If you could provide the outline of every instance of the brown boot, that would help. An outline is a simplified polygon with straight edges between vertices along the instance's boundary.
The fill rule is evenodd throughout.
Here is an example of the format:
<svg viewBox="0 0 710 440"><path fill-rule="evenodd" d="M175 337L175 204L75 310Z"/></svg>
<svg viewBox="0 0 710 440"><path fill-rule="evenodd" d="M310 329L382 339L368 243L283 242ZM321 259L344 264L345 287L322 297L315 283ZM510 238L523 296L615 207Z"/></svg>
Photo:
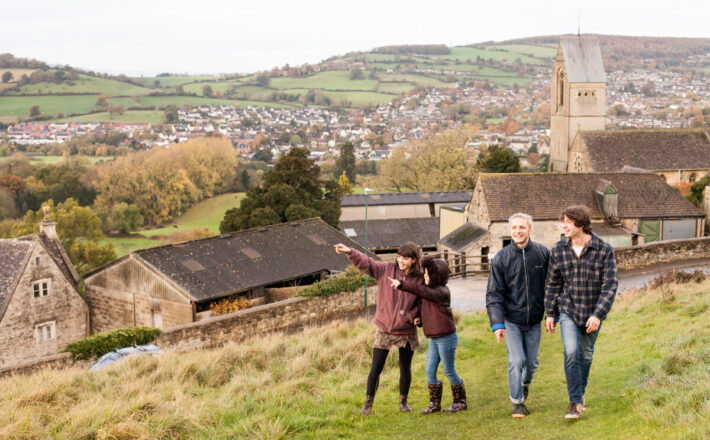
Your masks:
<svg viewBox="0 0 710 440"><path fill-rule="evenodd" d="M405 395L400 395L399 400L399 410L402 412L410 412L412 411L410 407L408 406L407 401L407 396Z"/></svg>
<svg viewBox="0 0 710 440"><path fill-rule="evenodd" d="M443 411L450 412L456 412L467 409L466 396L465 388L463 382L458 385L452 385L453 402L451 406Z"/></svg>
<svg viewBox="0 0 710 440"><path fill-rule="evenodd" d="M428 388L430 400L428 407L421 411L421 414L429 414L441 411L441 401L443 389L443 384L441 381L435 384L429 384Z"/></svg>
<svg viewBox="0 0 710 440"><path fill-rule="evenodd" d="M361 411L360 412L361 415L370 415L373 405L374 400L374 396L366 396L365 402L363 407Z"/></svg>

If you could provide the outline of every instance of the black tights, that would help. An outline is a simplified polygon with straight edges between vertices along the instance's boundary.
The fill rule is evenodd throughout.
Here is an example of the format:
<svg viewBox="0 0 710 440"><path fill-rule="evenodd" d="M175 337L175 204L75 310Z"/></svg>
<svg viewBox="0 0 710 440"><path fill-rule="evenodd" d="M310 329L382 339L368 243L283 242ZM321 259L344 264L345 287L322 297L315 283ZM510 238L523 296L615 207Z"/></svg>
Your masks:
<svg viewBox="0 0 710 440"><path fill-rule="evenodd" d="M368 376L366 395L374 397L379 383L379 377L385 364L389 351L385 349L374 348L371 369ZM408 343L404 348L399 348L399 364L400 372L399 387L400 395L407 396L411 383L411 366L413 355L413 351Z"/></svg>

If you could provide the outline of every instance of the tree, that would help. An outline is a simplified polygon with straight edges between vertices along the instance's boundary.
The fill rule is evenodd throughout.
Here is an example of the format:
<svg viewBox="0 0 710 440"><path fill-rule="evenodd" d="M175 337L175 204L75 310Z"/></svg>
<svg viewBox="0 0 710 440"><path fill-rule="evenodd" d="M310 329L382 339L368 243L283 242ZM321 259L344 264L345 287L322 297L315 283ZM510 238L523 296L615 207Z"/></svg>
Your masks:
<svg viewBox="0 0 710 440"><path fill-rule="evenodd" d="M269 148L262 148L258 150L257 150L252 159L253 160L269 163L273 160L273 154Z"/></svg>
<svg viewBox="0 0 710 440"><path fill-rule="evenodd" d="M340 188L340 192L343 194L351 194L353 193L353 189L347 176L345 172L346 171L343 171L338 180L338 184Z"/></svg>
<svg viewBox="0 0 710 440"><path fill-rule="evenodd" d="M364 75L362 70L359 68L352 68L350 72L349 76L351 80L359 80L363 79Z"/></svg>
<svg viewBox="0 0 710 440"><path fill-rule="evenodd" d="M95 105L99 107L106 107L108 104L108 99L106 95L104 94L100 94L98 97L96 102Z"/></svg>
<svg viewBox="0 0 710 440"><path fill-rule="evenodd" d="M12 80L14 76L12 72L11 71L7 71L2 74L2 82L4 83L8 83Z"/></svg>
<svg viewBox="0 0 710 440"><path fill-rule="evenodd" d="M517 157L509 149L495 145L483 149L478 158L478 167L482 172L495 173L513 173L521 171L520 163Z"/></svg>
<svg viewBox="0 0 710 440"><path fill-rule="evenodd" d="M214 93L212 87L208 84L207 84L203 86L202 90L203 96L208 97L212 97Z"/></svg>
<svg viewBox="0 0 710 440"><path fill-rule="evenodd" d="M340 155L336 161L334 173L337 177L343 173L346 173L348 179L351 184L356 184L356 164L353 144L349 141L347 141L340 147Z"/></svg>
<svg viewBox="0 0 710 440"><path fill-rule="evenodd" d="M272 169L264 174L261 186L250 189L238 208L234 208L227 211L220 225L221 233L319 216L333 226L337 225L340 214L340 202L337 183L333 181L320 181L320 168L308 157L309 151L304 148L293 148L290 152L279 159Z"/></svg>
<svg viewBox="0 0 710 440"><path fill-rule="evenodd" d="M426 191L470 189L474 187L477 176L477 169L469 158L472 153L467 145L476 138L478 129L470 126L462 126L437 134L433 134L422 140L413 142L395 150L390 158L382 161L378 166L378 184L382 187L393 187L399 191L405 190Z"/></svg>
<svg viewBox="0 0 710 440"><path fill-rule="evenodd" d="M265 73L260 73L262 74L257 75L256 80L257 85L261 86L262 87L268 87L270 83L270 77Z"/></svg>
<svg viewBox="0 0 710 440"><path fill-rule="evenodd" d="M143 223L143 217L140 212L139 208L135 205L130 205L124 202L115 204L112 208L104 207L99 207L95 209L96 215L100 218L103 232L108 232L116 230L123 234L127 234L138 229Z"/></svg>
<svg viewBox="0 0 710 440"><path fill-rule="evenodd" d="M40 106L38 105L34 105L30 107L29 114L30 117L36 117L41 115Z"/></svg>
<svg viewBox="0 0 710 440"><path fill-rule="evenodd" d="M696 207L700 207L704 199L704 195L705 189L708 183L709 178L706 176L696 182L690 187L690 192L684 197L689 201L695 205Z"/></svg>

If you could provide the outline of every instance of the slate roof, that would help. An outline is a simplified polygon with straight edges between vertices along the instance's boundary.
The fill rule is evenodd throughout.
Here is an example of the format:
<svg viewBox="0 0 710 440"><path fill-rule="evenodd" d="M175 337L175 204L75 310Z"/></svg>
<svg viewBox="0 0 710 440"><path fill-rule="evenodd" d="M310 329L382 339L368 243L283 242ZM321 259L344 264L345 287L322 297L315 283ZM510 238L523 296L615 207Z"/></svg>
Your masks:
<svg viewBox="0 0 710 440"><path fill-rule="evenodd" d="M564 57L568 81L573 82L606 83L606 77L598 38L594 37L580 36L561 37L560 43Z"/></svg>
<svg viewBox="0 0 710 440"><path fill-rule="evenodd" d="M704 213L690 203L675 190L666 184L660 175L644 173L547 173L522 174L482 174L479 178L491 222L506 221L513 213L522 212L529 214L536 220L556 220L563 209L572 205L582 204L589 207L593 218L604 218L597 201L595 190L601 180L608 180L618 191L618 218L672 218L703 217Z"/></svg>
<svg viewBox="0 0 710 440"><path fill-rule="evenodd" d="M459 191L444 191L422 192L379 193L372 193L368 195L368 206L389 205L418 204L441 203L466 203L470 201L472 196L472 191L464 190ZM341 207L358 206L365 206L365 194L347 194L342 196L341 203Z"/></svg>
<svg viewBox="0 0 710 440"><path fill-rule="evenodd" d="M439 241L439 243L455 251L461 251L466 248L471 244L481 239L487 234L487 230L471 223L465 223L465 224L456 229L448 234Z"/></svg>
<svg viewBox="0 0 710 440"><path fill-rule="evenodd" d="M140 250L132 253L170 280L197 302L213 299L261 286L265 286L323 271L343 271L350 264L346 256L336 254L333 247L338 242L365 252L362 247L319 219L309 219L224 234L215 237Z"/></svg>
<svg viewBox="0 0 710 440"><path fill-rule="evenodd" d="M684 130L637 130L583 131L579 133L587 147L592 167L596 172L612 172L621 171L624 167L639 168L650 170L669 170L710 168L710 139L707 133L701 130Z"/></svg>
<svg viewBox="0 0 710 440"><path fill-rule="evenodd" d="M28 241L13 239L0 239L0 255L2 255L2 261L0 265L0 319L1 321L21 275L25 267L31 251L33 243Z"/></svg>
<svg viewBox="0 0 710 440"><path fill-rule="evenodd" d="M422 247L430 247L435 246L439 238L439 225L440 219L436 217L429 217L425 218L383 219L368 220L368 249L388 249L397 248L403 243L410 241ZM352 240L364 246L364 220L340 222L339 229ZM355 235L351 235L353 231Z"/></svg>
<svg viewBox="0 0 710 440"><path fill-rule="evenodd" d="M609 225L605 223L599 223L595 222L591 224L592 228L592 231L596 234L603 237L614 236L629 236L633 234L626 229L622 227L614 227Z"/></svg>

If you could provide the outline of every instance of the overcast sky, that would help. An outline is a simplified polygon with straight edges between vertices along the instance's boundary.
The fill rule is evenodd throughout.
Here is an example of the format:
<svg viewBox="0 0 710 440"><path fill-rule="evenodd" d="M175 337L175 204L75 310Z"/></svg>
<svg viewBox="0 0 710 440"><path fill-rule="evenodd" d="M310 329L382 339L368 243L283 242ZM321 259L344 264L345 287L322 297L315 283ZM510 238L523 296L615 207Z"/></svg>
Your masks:
<svg viewBox="0 0 710 440"><path fill-rule="evenodd" d="M161 72L210 73L253 72L287 64L316 63L331 56L393 44L445 44L450 46L542 35L576 33L579 13L582 33L642 36L710 37L710 1L634 0L501 1L447 0L350 0L229 1L207 0L131 0L111 1L3 0L0 22L0 53L8 52L20 57L34 58L53 64L65 64L103 72L150 76Z"/></svg>

